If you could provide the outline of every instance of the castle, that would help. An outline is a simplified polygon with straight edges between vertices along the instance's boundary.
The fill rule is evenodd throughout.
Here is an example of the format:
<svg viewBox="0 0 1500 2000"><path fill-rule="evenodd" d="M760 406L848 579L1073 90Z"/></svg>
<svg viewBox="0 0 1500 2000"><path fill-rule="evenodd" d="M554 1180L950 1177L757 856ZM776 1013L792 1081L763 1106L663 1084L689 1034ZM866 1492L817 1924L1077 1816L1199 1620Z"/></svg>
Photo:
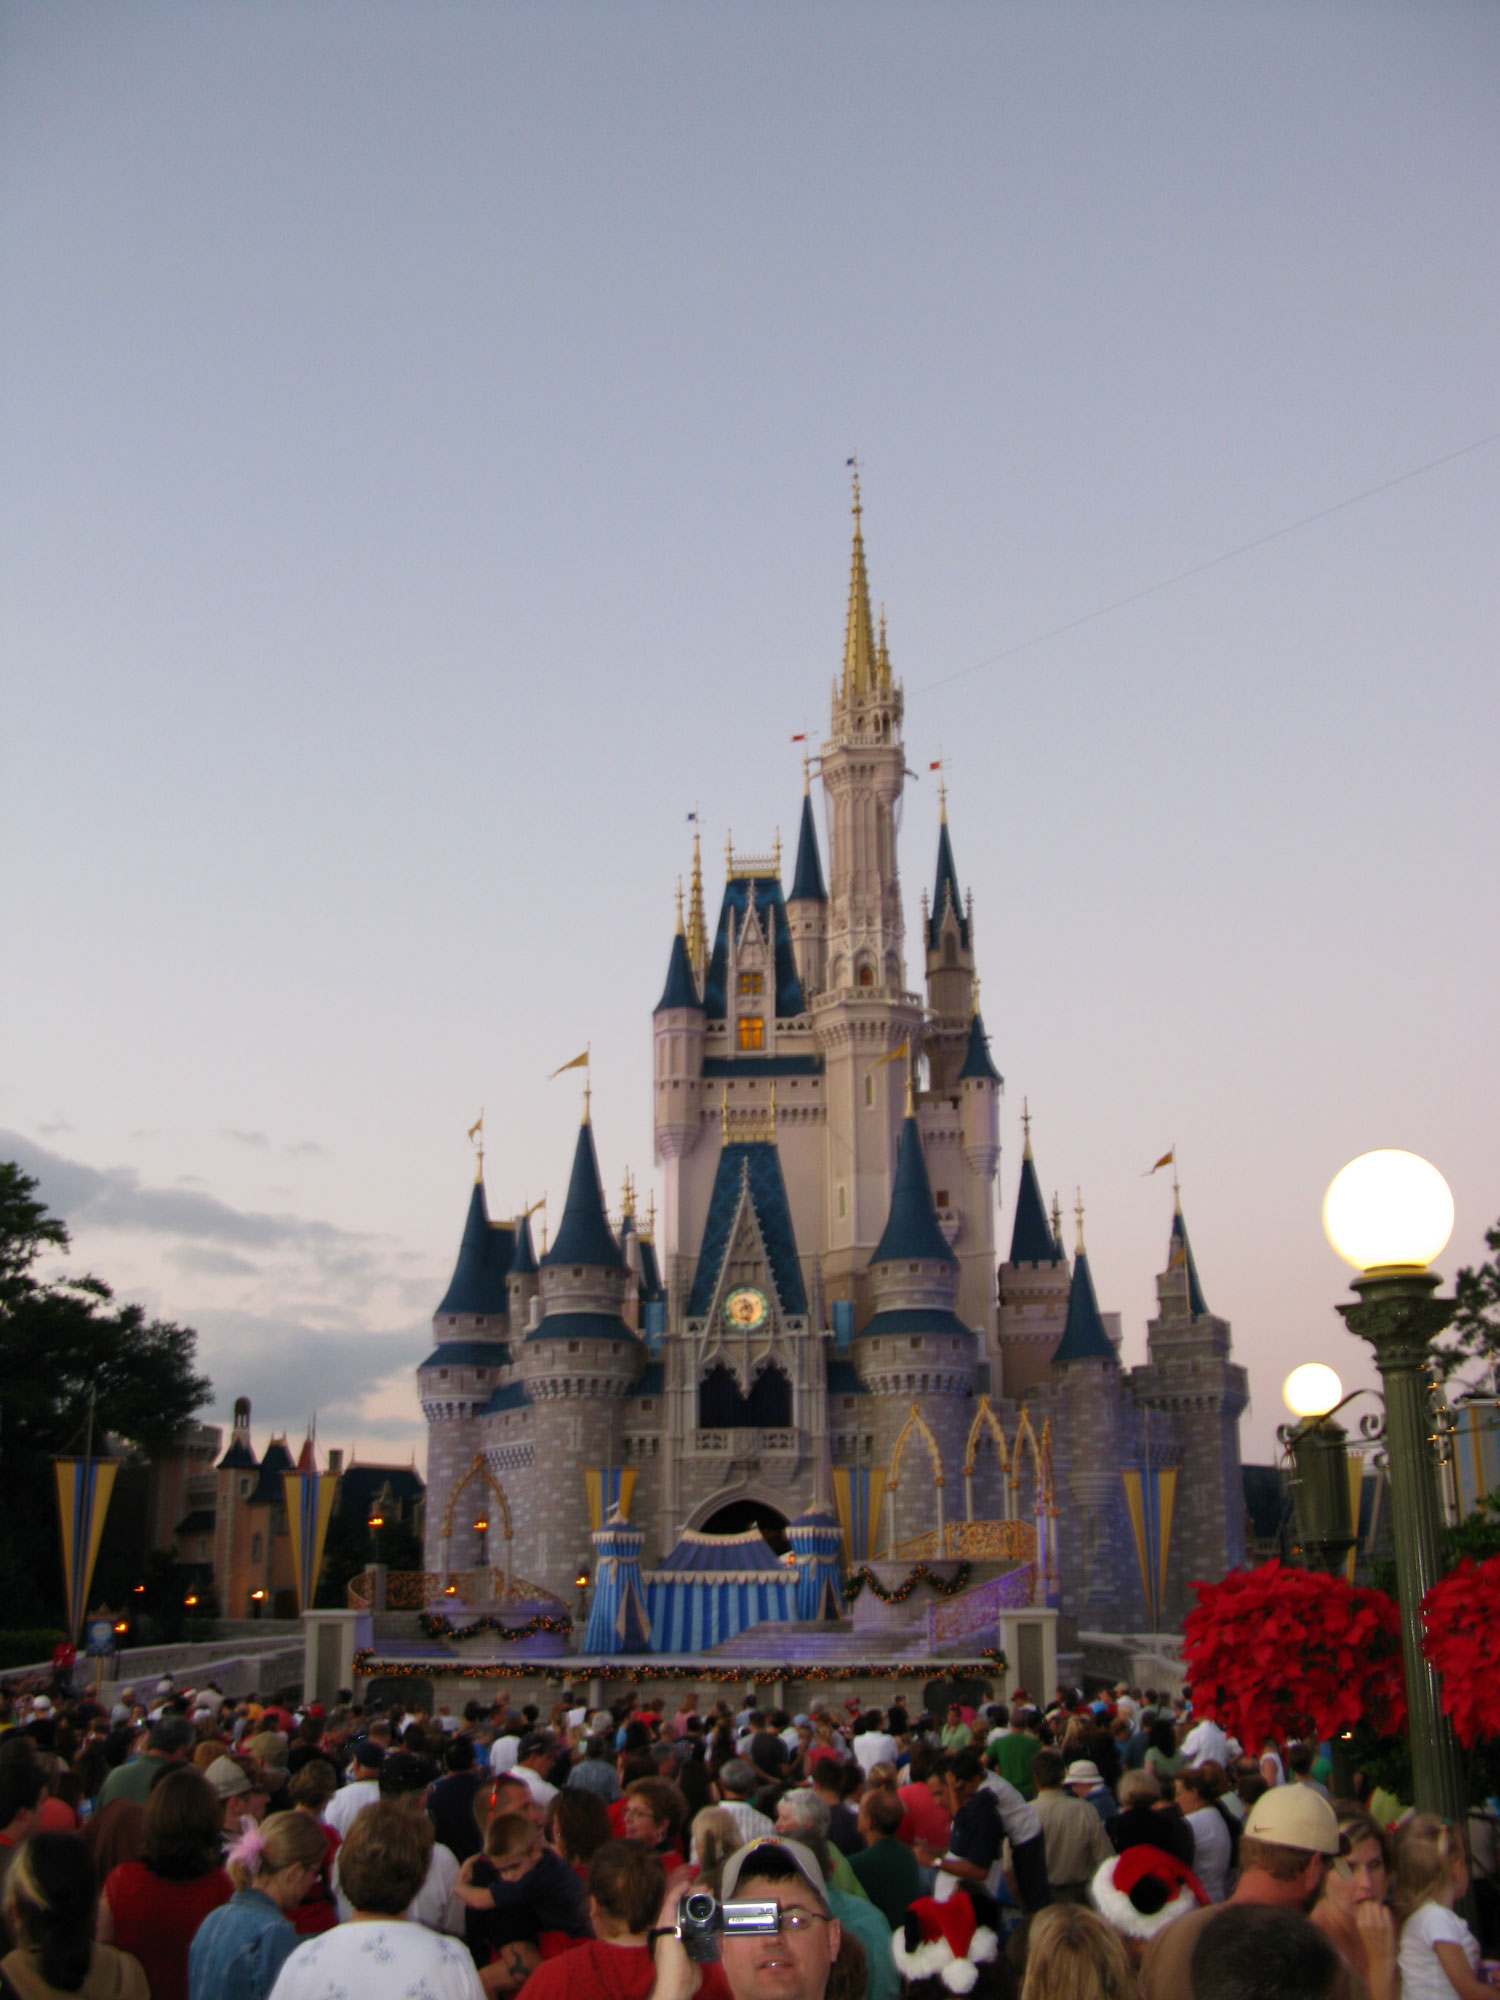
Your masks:
<svg viewBox="0 0 1500 2000"><path fill-rule="evenodd" d="M1118 1319L1100 1314L1081 1231L1069 1257L1055 1200L1048 1216L1027 1132L1004 1252L997 1234L1001 1082L979 1008L973 900L963 894L943 798L933 889L917 938L925 995L910 983L896 843L906 772L902 688L871 610L857 476L845 645L817 770L827 810L828 868L824 875L807 767L792 885L784 892L780 853L729 852L716 926L707 928L698 838L653 1024L655 1151L666 1181L659 1231L627 1193L613 1223L603 1198L587 1092L564 1209L549 1246L536 1255L529 1215L491 1222L480 1164L453 1278L434 1316L435 1345L417 1373L429 1440L425 1563L443 1575L492 1566L566 1599L594 1559L591 1537L614 1506L643 1534L646 1571L688 1540L761 1530L778 1550L798 1517L838 1514L845 1561L953 1551L956 1522L1036 1521L1049 1595L1077 1629L1144 1632L1180 1623L1189 1585L1245 1559L1238 1420L1248 1397L1226 1322L1208 1310L1178 1203L1143 1367L1122 1367Z"/></svg>

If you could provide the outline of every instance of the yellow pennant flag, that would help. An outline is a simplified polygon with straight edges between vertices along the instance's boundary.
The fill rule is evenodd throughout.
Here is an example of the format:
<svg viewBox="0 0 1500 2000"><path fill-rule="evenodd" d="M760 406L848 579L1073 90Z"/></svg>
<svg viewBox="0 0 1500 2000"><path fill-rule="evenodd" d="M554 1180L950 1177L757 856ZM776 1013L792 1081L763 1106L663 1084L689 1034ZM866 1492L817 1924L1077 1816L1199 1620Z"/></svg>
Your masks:
<svg viewBox="0 0 1500 2000"><path fill-rule="evenodd" d="M869 1071L894 1061L909 1058L909 1038L904 1038L901 1042L887 1054L877 1059L869 1065Z"/></svg>
<svg viewBox="0 0 1500 2000"><path fill-rule="evenodd" d="M550 1074L548 1081L565 1071L580 1067L588 1067L590 1059L590 1051L586 1048L581 1054L560 1066Z"/></svg>
<svg viewBox="0 0 1500 2000"><path fill-rule="evenodd" d="M1175 1148L1170 1150L1155 1162L1152 1168L1146 1171L1142 1177L1148 1177L1164 1167L1174 1163Z"/></svg>

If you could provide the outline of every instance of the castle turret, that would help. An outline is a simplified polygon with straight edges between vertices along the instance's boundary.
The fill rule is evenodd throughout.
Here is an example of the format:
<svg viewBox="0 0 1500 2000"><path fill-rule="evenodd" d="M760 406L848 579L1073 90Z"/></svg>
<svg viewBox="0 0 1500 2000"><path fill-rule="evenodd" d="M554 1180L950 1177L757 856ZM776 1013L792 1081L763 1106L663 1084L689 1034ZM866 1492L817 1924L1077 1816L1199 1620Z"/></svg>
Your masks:
<svg viewBox="0 0 1500 2000"><path fill-rule="evenodd" d="M656 1160L665 1164L667 1179L668 1256L677 1248L669 1234L680 1211L678 1162L696 1146L702 1129L703 1063L706 1018L699 984L691 965L679 887L676 926L663 993L653 1014L654 1061L654 1136Z"/></svg>
<svg viewBox="0 0 1500 2000"><path fill-rule="evenodd" d="M787 913L800 981L807 1002L824 987L826 972L828 905L810 793L807 764L804 759L804 792L793 883L787 902Z"/></svg>
<svg viewBox="0 0 1500 2000"><path fill-rule="evenodd" d="M946 791L940 785L940 823L935 887L924 927L929 1020L924 1036L931 1092L950 1095L965 1061L974 1009L974 966L972 909L961 898L947 820Z"/></svg>
<svg viewBox="0 0 1500 2000"><path fill-rule="evenodd" d="M889 1464L897 1442L914 1412L936 1444L944 1483L933 1496L939 1468L903 1461L892 1511L896 1542L925 1533L946 1518L946 1479L957 1481L969 1419L978 1341L954 1310L959 1290L959 1263L941 1228L928 1177L920 1132L908 1091L908 1110L901 1129L889 1214L869 1266L875 1312L855 1338L852 1351L861 1382L874 1398L875 1462Z"/></svg>
<svg viewBox="0 0 1500 2000"><path fill-rule="evenodd" d="M998 1273L998 1340L1000 1365L994 1388L1018 1403L1050 1380L1051 1365L1067 1320L1070 1291L1070 1271L1057 1228L1049 1225L1033 1157L1029 1108L1023 1105L1023 1151L1009 1252Z"/></svg>
<svg viewBox="0 0 1500 2000"><path fill-rule="evenodd" d="M1140 1415L1142 1460L1177 1465L1179 1484L1193 1495L1191 1506L1175 1510L1162 1615L1169 1625L1178 1621L1189 1606L1191 1579L1216 1576L1245 1560L1245 1520L1237 1421L1248 1403L1247 1372L1231 1360L1230 1322L1209 1310L1193 1256L1174 1173L1174 1203L1166 1267L1157 1277L1158 1315L1147 1325L1148 1365L1131 1370L1130 1387Z"/></svg>
<svg viewBox="0 0 1500 2000"><path fill-rule="evenodd" d="M511 1561L523 1576L561 1594L579 1562L591 1556L587 1474L621 1463L621 1403L633 1387L644 1362L644 1346L622 1316L628 1288L634 1281L607 1219L586 1102L561 1222L539 1266L540 1321L521 1341L517 1369L530 1403L535 1466L527 1489L532 1502L517 1529Z"/></svg>
<svg viewBox="0 0 1500 2000"><path fill-rule="evenodd" d="M1081 1622L1095 1629L1117 1629L1123 1598L1134 1608L1139 1590L1121 1585L1129 1576L1120 1475L1120 1372L1118 1356L1100 1314L1083 1236L1082 1198L1078 1205L1078 1235L1063 1335L1052 1358L1054 1376L1063 1405L1068 1443L1067 1488L1073 1504L1069 1517L1072 1531L1063 1537L1064 1576Z"/></svg>
<svg viewBox="0 0 1500 2000"><path fill-rule="evenodd" d="M897 808L904 786L903 691L893 677L883 629L877 646L870 610L857 475L854 484L854 529L843 669L833 689L830 735L820 757L829 820L828 937L825 985L812 1004L814 1033L825 1064L825 1098L828 1129L824 1279L828 1298L852 1303L857 1323L870 1312L870 1256L890 1208L893 1162L903 1109L900 1066L880 1060L916 1046L922 1023L921 1002L906 989L903 915L896 845Z"/></svg>
<svg viewBox="0 0 1500 2000"><path fill-rule="evenodd" d="M507 1276L509 1324L520 1338L532 1322L532 1303L538 1296L538 1267L534 1249L528 1208L519 1217L515 1225L514 1248Z"/></svg>
<svg viewBox="0 0 1500 2000"><path fill-rule="evenodd" d="M418 1368L418 1392L429 1431L427 1482L433 1500L426 1513L426 1567L442 1569L441 1526L450 1493L471 1465L480 1444L478 1418L511 1359L508 1278L515 1246L514 1227L490 1222L480 1154L453 1275L433 1317L434 1348ZM458 1535L448 1555L453 1566L466 1567L473 1553Z"/></svg>

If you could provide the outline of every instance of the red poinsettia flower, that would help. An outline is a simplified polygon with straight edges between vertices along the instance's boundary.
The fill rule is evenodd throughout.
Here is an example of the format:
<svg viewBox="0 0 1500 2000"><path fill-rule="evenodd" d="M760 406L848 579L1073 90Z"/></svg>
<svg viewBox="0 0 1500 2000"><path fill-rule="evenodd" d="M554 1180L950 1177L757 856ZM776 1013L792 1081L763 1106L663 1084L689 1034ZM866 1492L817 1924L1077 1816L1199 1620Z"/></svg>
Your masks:
<svg viewBox="0 0 1500 2000"><path fill-rule="evenodd" d="M1477 1565L1468 1557L1427 1592L1422 1605L1425 1656L1441 1677L1440 1701L1460 1741L1468 1747L1483 1737L1500 1736L1500 1677L1495 1664L1496 1633L1500 1633L1500 1558L1498 1554Z"/></svg>
<svg viewBox="0 0 1500 2000"><path fill-rule="evenodd" d="M1193 1685L1195 1713L1212 1715L1254 1755L1267 1741L1309 1736L1327 1739L1364 1720L1381 1734L1394 1734L1404 1726L1406 1706L1397 1606L1383 1592L1350 1586L1342 1578L1317 1571L1287 1568L1275 1559L1250 1570L1232 1571L1218 1583L1193 1585L1198 1601L1184 1623L1183 1657Z"/></svg>

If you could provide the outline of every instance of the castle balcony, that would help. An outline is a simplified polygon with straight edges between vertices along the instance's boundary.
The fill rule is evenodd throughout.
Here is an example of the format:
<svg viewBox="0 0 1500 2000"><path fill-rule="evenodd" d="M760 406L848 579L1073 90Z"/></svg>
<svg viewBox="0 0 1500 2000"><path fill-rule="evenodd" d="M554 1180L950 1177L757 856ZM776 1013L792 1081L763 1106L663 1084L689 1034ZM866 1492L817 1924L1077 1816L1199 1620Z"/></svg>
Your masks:
<svg viewBox="0 0 1500 2000"><path fill-rule="evenodd" d="M800 1458L804 1449L802 1433L798 1428L756 1429L746 1426L713 1430L700 1429L689 1432L684 1442L684 1452L690 1456L752 1458L790 1465Z"/></svg>

